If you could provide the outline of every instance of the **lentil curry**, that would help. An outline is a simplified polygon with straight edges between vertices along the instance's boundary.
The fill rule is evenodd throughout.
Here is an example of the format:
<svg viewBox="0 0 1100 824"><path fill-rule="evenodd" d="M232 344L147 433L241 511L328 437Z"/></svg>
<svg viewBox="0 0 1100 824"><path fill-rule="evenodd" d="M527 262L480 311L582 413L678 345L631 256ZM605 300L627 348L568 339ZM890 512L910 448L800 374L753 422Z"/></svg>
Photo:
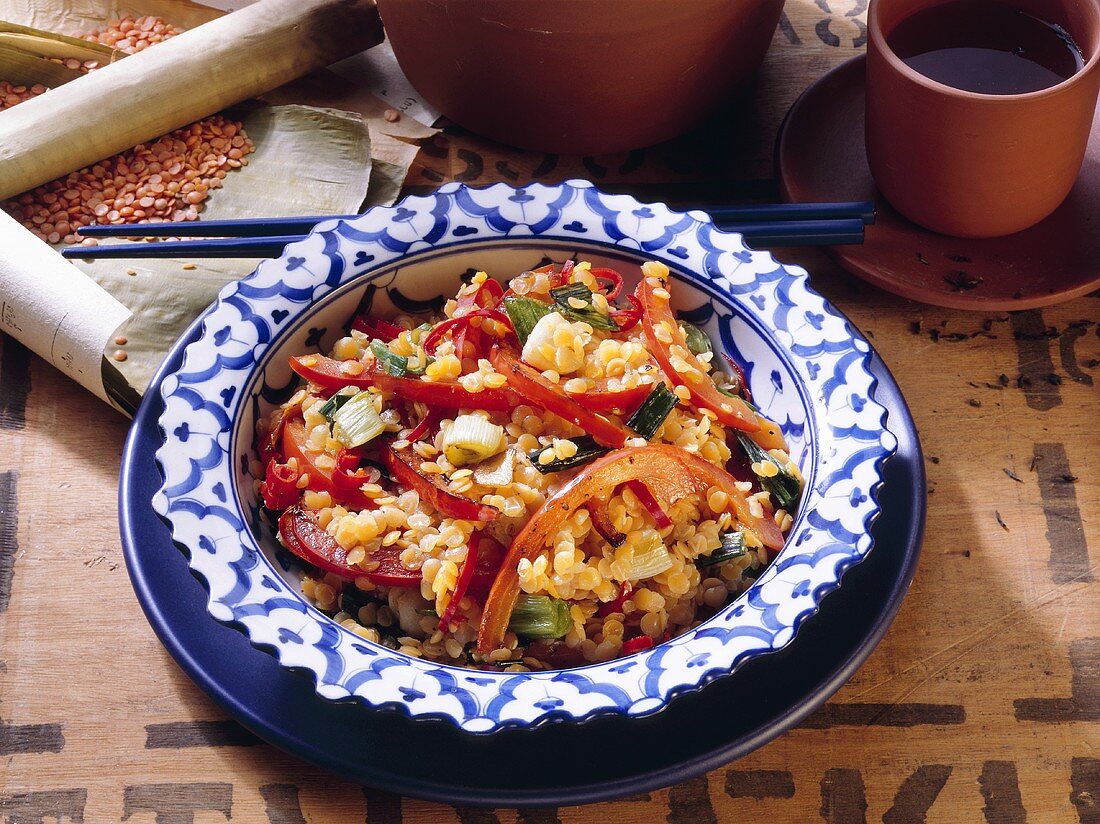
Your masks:
<svg viewBox="0 0 1100 824"><path fill-rule="evenodd" d="M289 360L306 384L258 426L259 493L277 519L280 543L307 563L303 593L349 631L412 656L463 666L511 671L552 669L605 661L652 647L697 625L750 585L783 545L803 483L778 427L755 409L739 365L717 354L705 331L674 318L668 267L647 261L636 293L623 298L621 273L573 261L521 273L505 287L480 271L445 305L442 318L356 316L328 355L306 354Z"/></svg>

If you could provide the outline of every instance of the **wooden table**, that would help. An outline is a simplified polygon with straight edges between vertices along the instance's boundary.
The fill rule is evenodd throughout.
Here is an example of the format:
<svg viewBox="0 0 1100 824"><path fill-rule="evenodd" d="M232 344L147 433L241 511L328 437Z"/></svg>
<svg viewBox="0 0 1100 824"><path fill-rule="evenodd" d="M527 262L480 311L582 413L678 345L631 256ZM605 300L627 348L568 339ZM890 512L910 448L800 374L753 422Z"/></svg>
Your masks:
<svg viewBox="0 0 1100 824"><path fill-rule="evenodd" d="M687 823L742 820L858 822L1100 822L1100 588L1095 561L1100 548L1100 371L1100 293L1045 310L983 315L919 306L864 285L841 272L822 253L779 254L810 269L814 284L870 338L896 376L916 417L927 459L929 513L924 551L914 584L885 640L852 680L810 721L740 761L678 786L610 804L528 811L451 809L345 783L250 737L194 686L162 649L140 611L122 564L115 512L118 462L128 423L10 339L3 339L0 379L0 822L315 822L578 822L590 820ZM604 186L679 203L773 198L769 142L786 106L809 81L862 46L864 3L792 0L761 80L738 112L681 141L625 156L573 159L513 152L453 130L425 146L408 184L411 192L452 179L479 182L587 177Z"/></svg>

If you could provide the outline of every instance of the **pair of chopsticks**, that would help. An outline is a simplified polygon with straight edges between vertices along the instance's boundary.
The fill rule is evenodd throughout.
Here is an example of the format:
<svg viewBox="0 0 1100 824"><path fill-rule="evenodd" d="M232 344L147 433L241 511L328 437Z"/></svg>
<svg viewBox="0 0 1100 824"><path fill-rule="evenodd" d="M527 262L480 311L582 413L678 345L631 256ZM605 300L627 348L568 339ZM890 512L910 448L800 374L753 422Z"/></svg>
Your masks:
<svg viewBox="0 0 1100 824"><path fill-rule="evenodd" d="M318 223L334 219L353 220L357 215L284 218L260 218L169 223L93 225L78 229L78 235L88 238L134 237L181 237L210 238L205 240L67 247L62 250L63 257L87 259L158 258L256 258L279 257L287 244L303 239ZM706 208L719 229L743 234L746 244L754 247L862 244L865 227L875 220L874 203L860 202L775 204Z"/></svg>

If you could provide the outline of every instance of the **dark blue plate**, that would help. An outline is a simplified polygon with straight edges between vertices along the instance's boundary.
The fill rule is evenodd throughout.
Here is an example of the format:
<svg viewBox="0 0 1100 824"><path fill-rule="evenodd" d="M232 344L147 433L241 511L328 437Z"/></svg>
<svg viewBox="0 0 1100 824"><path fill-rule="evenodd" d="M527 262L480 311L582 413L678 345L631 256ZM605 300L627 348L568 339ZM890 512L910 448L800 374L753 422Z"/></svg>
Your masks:
<svg viewBox="0 0 1100 824"><path fill-rule="evenodd" d="M280 666L273 656L252 647L242 633L218 623L205 611L206 593L149 502L162 481L152 455L163 441L156 423L162 411L160 381L180 365L184 347L199 334L198 320L173 348L150 385L127 440L122 460L119 496L121 536L128 570L139 600L158 637L187 674L228 713L261 738L308 761L359 782L398 793L449 803L501 806L566 805L596 802L667 786L721 766L753 750L803 720L844 684L871 652L893 619L915 571L924 526L925 490L923 460L913 421L895 381L877 355L871 367L879 381L875 396L889 411L888 425L899 441L897 454L886 463L880 498L882 513L873 528L876 543L866 560L845 573L842 588L825 598L821 612L802 625L794 642L779 652L758 658L696 693L683 695L657 715L638 719L600 717L578 726L554 723L532 730L506 730L490 736L472 736L445 722L410 719L395 712L372 710L359 704L329 702L316 695L311 679ZM577 758L577 753L594 753L613 745L616 759Z"/></svg>

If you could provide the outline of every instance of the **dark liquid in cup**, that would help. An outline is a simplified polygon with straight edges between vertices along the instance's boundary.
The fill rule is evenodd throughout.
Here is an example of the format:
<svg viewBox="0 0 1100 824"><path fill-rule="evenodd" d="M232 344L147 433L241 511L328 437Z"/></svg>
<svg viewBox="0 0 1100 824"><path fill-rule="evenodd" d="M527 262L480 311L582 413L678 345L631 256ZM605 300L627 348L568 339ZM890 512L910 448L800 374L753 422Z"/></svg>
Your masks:
<svg viewBox="0 0 1100 824"><path fill-rule="evenodd" d="M945 4L919 11L899 23L887 38L888 45L908 66L934 81L966 91L988 94L1007 95L1037 91L1059 84L1080 70L1084 63L1081 53L1068 33L1062 28L1023 11L1007 3L956 0Z"/></svg>

